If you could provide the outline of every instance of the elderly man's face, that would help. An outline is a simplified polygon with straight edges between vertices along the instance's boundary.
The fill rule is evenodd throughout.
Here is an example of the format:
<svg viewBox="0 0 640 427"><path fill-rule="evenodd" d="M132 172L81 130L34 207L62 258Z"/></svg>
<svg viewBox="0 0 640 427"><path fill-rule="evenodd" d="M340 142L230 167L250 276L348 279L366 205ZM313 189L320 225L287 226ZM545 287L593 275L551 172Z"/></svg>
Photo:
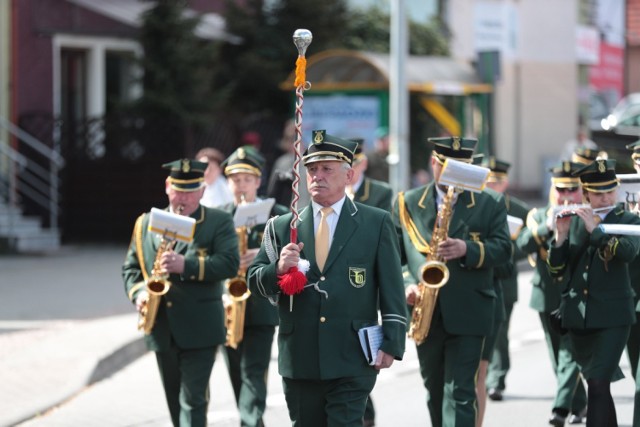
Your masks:
<svg viewBox="0 0 640 427"><path fill-rule="evenodd" d="M180 191L171 187L169 180L167 180L165 186L165 191L168 196L171 208L174 213L179 213L182 215L189 216L198 209L200 201L204 192L204 187L201 188L195 191Z"/></svg>
<svg viewBox="0 0 640 427"><path fill-rule="evenodd" d="M307 164L307 186L312 199L317 203L323 206L330 206L345 196L345 187L352 182L354 171L350 168L345 168L345 163L338 161L319 161Z"/></svg>

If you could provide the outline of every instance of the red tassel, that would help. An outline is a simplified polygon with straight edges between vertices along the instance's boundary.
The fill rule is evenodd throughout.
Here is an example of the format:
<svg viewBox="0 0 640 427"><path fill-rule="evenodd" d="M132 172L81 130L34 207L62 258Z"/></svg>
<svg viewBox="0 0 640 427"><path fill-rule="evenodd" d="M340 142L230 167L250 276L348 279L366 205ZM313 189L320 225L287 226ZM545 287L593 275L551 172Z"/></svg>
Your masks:
<svg viewBox="0 0 640 427"><path fill-rule="evenodd" d="M292 267L288 272L280 276L279 277L279 285L285 295L293 295L301 293L307 283L307 279L305 274L299 271L297 267Z"/></svg>

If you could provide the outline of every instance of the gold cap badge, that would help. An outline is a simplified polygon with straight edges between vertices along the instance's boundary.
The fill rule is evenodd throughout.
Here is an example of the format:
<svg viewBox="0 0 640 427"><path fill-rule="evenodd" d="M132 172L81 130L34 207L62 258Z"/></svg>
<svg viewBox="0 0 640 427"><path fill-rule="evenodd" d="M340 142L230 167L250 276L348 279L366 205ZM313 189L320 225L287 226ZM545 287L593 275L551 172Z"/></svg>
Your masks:
<svg viewBox="0 0 640 427"><path fill-rule="evenodd" d="M183 159L182 162L182 172L187 173L190 171L190 163L188 159Z"/></svg>
<svg viewBox="0 0 640 427"><path fill-rule="evenodd" d="M606 164L604 160L598 160L598 171L601 173L605 173L606 171Z"/></svg>
<svg viewBox="0 0 640 427"><path fill-rule="evenodd" d="M459 151L461 147L460 141L459 137L453 137L452 148L455 151Z"/></svg>

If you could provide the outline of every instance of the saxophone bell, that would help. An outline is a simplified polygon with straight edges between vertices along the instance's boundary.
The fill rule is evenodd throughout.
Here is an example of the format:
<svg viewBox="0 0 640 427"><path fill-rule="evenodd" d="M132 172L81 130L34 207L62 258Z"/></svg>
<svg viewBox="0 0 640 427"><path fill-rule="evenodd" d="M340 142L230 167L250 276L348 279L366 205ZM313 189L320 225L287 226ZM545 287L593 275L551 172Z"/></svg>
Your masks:
<svg viewBox="0 0 640 427"><path fill-rule="evenodd" d="M429 288L436 289L440 288L448 282L450 273L448 268L444 262L436 260L428 260L421 268L421 280L424 285Z"/></svg>

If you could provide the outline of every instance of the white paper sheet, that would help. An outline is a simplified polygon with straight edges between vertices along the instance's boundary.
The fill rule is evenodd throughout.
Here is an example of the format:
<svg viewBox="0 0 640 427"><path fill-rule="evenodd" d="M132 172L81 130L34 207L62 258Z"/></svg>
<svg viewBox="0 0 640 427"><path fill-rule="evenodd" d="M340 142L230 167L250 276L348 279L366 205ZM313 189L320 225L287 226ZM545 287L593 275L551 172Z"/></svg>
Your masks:
<svg viewBox="0 0 640 427"><path fill-rule="evenodd" d="M524 223L522 219L514 216L508 215L507 216L507 220L510 234L512 239L516 239L515 238L518 234Z"/></svg>
<svg viewBox="0 0 640 427"><path fill-rule="evenodd" d="M234 218L234 223L235 227L243 227L241 226L251 227L266 223L270 216L271 211L275 202L275 198L271 198L262 200L251 203L241 204L237 206Z"/></svg>
<svg viewBox="0 0 640 427"><path fill-rule="evenodd" d="M148 230L161 235L165 235L170 239L180 240L188 243L193 239L193 235L195 231L195 219L190 217L180 215L152 207L148 226Z"/></svg>
<svg viewBox="0 0 640 427"><path fill-rule="evenodd" d="M438 182L440 185L453 186L465 190L480 193L484 188L490 169L479 166L447 158L449 159L445 160L440 178Z"/></svg>

